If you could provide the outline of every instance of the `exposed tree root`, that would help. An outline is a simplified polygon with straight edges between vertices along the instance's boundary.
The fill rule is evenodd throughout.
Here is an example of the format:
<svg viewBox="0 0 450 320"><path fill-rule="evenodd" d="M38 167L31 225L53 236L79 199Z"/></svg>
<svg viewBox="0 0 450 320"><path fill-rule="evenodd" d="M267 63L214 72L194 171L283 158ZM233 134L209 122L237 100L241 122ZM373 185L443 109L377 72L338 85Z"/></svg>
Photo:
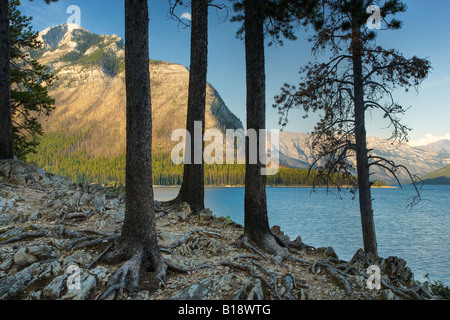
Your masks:
<svg viewBox="0 0 450 320"><path fill-rule="evenodd" d="M45 231L41 230L42 231L32 232L26 232L22 234L12 237L2 242L0 242L0 245L4 245L13 243L21 241L27 239L34 238L45 237L46 235Z"/></svg>
<svg viewBox="0 0 450 320"><path fill-rule="evenodd" d="M423 288L423 284L420 286L408 289L400 287L395 287L391 285L387 284L385 280L381 279L381 285L386 288L390 289L393 293L405 299L410 300L421 300L434 299L435 297L429 292ZM421 291L422 295L419 293Z"/></svg>
<svg viewBox="0 0 450 320"><path fill-rule="evenodd" d="M73 241L67 245L67 250L70 250L69 251L73 249L77 250L98 245L102 243L107 242L118 239L120 235L114 235L105 238L101 238L92 236L88 236L79 238Z"/></svg>
<svg viewBox="0 0 450 320"><path fill-rule="evenodd" d="M143 247L139 246L131 247L119 242L117 247L110 253L103 252L99 258L107 263L114 264L124 260L127 260L115 273L113 277L107 283L108 288L100 298L100 300L110 300L119 299L125 291L129 292L131 294L135 294L139 286L140 274L142 268L147 261L151 262L155 276L162 286L164 286L168 266L162 257L159 252L153 254L152 252L146 252ZM104 251L110 251L109 247ZM130 250L130 248L134 248L134 250Z"/></svg>
<svg viewBox="0 0 450 320"><path fill-rule="evenodd" d="M80 243L85 242L83 241L88 241L92 240L97 239L97 237L91 236L87 236L85 237L77 238L77 239L69 243L66 248L67 248L68 251L72 250L74 247Z"/></svg>
<svg viewBox="0 0 450 320"><path fill-rule="evenodd" d="M296 300L292 293L292 291L295 287L296 289L295 277L291 274L286 274L286 275L284 278L284 286L286 290L285 296L290 300Z"/></svg>
<svg viewBox="0 0 450 320"><path fill-rule="evenodd" d="M349 282L346 278L345 275L341 274L339 270L330 266L328 269L332 277L337 280L337 282L341 284L344 288L349 296L353 297L355 294Z"/></svg>
<svg viewBox="0 0 450 320"><path fill-rule="evenodd" d="M308 266L311 264L308 261L294 256L292 255L290 255L286 257L287 262L288 261L290 261L294 262L299 263L304 266Z"/></svg>
<svg viewBox="0 0 450 320"><path fill-rule="evenodd" d="M318 267L323 267L328 271L332 278L334 278L345 290L347 294L348 295L352 297L356 295L355 294L347 278L346 274L339 270L338 267L334 267L329 264L330 263L341 263L342 261L337 259L333 257L330 257L320 262L316 262L312 265L311 270L314 273L319 273L319 271Z"/></svg>
<svg viewBox="0 0 450 320"><path fill-rule="evenodd" d="M113 243L110 245L94 259L90 264L86 266L86 269L91 269L93 265L99 261L115 244Z"/></svg>
<svg viewBox="0 0 450 320"><path fill-rule="evenodd" d="M322 261L316 262L312 265L311 270L314 274L319 272L319 267L324 267L329 273L346 291L349 296L356 296L349 281L349 273L353 273L354 275L363 276L366 280L369 276L348 265L344 261L331 257L330 257ZM423 288L423 285L409 289L401 287L397 287L390 285L383 279L381 279L381 286L392 291L392 293L403 299L410 300L419 300L434 299L433 295ZM361 290L361 295L366 299L371 300L372 298L365 293L363 287L358 284L358 285ZM331 267L330 263L339 264Z"/></svg>
<svg viewBox="0 0 450 320"><path fill-rule="evenodd" d="M182 267L174 264L166 260L165 262L167 265L169 270L170 270L181 273L188 273L201 269L209 268L213 268L211 265L205 264L200 265L195 267L189 268Z"/></svg>
<svg viewBox="0 0 450 320"><path fill-rule="evenodd" d="M81 238L84 236L80 233L75 231L68 230L62 225L61 224L60 231L60 236L63 237L65 236L71 238Z"/></svg>
<svg viewBox="0 0 450 320"><path fill-rule="evenodd" d="M14 226L8 226L0 228L0 234L6 233L6 232L15 228Z"/></svg>
<svg viewBox="0 0 450 320"><path fill-rule="evenodd" d="M285 260L295 260L302 263L307 263L306 261L297 258L293 258L288 248L285 243L278 235L272 233L268 233L270 234L263 235L259 242L255 245L251 243L247 236L245 234L237 239L237 245L242 248L244 248L255 253L266 260L267 258L265 254L266 253L273 255L275 263L279 265Z"/></svg>
<svg viewBox="0 0 450 320"><path fill-rule="evenodd" d="M132 257L119 268L114 275L108 282L108 288L105 292L99 299L102 300L113 300L121 297L125 289L132 293L136 292L139 285L140 273L141 268L143 263L143 250L139 248L132 256Z"/></svg>
<svg viewBox="0 0 450 320"><path fill-rule="evenodd" d="M89 216L88 214L82 213L69 213L65 215L65 219L67 220L78 219L83 219L83 220L88 218Z"/></svg>
<svg viewBox="0 0 450 320"><path fill-rule="evenodd" d="M119 238L121 236L117 235L115 235L105 238L98 238L91 240L84 241L74 246L74 249L77 250L85 248L92 247L99 245L99 244L115 240Z"/></svg>
<svg viewBox="0 0 450 320"><path fill-rule="evenodd" d="M234 262L230 260L231 261L225 261L220 264L223 266L227 266L231 268L239 270L248 272L252 277L259 279L266 284L266 285L271 291L275 292L275 290L267 279L264 277L255 273L251 266Z"/></svg>
<svg viewBox="0 0 450 320"><path fill-rule="evenodd" d="M250 243L247 237L245 236L243 236L239 238L237 242L239 247L248 249L248 250L253 252L255 253L264 259L266 259L266 256L259 250L252 245Z"/></svg>
<svg viewBox="0 0 450 320"><path fill-rule="evenodd" d="M192 235L199 233L201 233L218 237L223 238L220 234L220 233L212 231L207 230L193 229L192 229L180 236L177 240L170 244L165 246L161 246L162 249L173 249L187 242Z"/></svg>
<svg viewBox="0 0 450 320"><path fill-rule="evenodd" d="M180 193L176 198L168 201L162 201L161 203L162 207L169 211L175 208L183 203L181 200L181 198Z"/></svg>

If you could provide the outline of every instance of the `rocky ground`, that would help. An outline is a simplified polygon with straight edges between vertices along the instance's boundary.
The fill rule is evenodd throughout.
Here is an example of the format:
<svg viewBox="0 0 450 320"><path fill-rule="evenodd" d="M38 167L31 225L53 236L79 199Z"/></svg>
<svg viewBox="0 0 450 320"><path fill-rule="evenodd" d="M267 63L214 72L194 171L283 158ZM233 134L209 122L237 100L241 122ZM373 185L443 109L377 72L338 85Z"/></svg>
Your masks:
<svg viewBox="0 0 450 320"><path fill-rule="evenodd" d="M397 257L390 257L385 259L366 256L360 249L350 262L339 260L332 248L313 248L303 244L300 237L292 241L275 226L272 230L288 243L291 259L281 262L271 256L252 249L239 247L236 240L243 234L243 227L223 218L217 218L207 209L199 215L192 215L189 206L185 204L176 208L168 208L156 202L158 241L165 259L173 266L168 273L165 287L155 286L151 271L143 267L139 292L131 297L124 294L121 299L230 300L234 299L257 300L323 300L380 299L396 300L411 299L439 299L430 294L427 284L416 281L405 261ZM76 184L18 161L1 161L0 166L0 300L15 299L63 299L88 300L99 299L108 288L108 281L120 265L106 265L101 263L101 256L113 246L119 235L124 218L124 197L113 193L98 185ZM378 265L381 270L381 290L371 290L367 288L367 268L371 265Z"/></svg>

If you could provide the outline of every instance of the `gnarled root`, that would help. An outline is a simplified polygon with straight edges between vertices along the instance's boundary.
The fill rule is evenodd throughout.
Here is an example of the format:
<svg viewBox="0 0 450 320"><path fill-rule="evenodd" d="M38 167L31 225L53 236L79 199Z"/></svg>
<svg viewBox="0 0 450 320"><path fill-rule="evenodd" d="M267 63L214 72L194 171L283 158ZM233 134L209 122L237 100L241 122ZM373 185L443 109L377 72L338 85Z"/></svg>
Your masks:
<svg viewBox="0 0 450 320"><path fill-rule="evenodd" d="M289 250L281 245L280 245L276 237L272 234L263 235L260 241L255 245L252 244L247 236L245 234L236 241L239 247L245 248L254 253L262 257L262 258L266 258L264 252L275 256L275 262L279 264L289 256Z"/></svg>
<svg viewBox="0 0 450 320"><path fill-rule="evenodd" d="M105 255L102 260L108 263L116 263L128 259L116 272L107 284L108 288L105 292L99 299L102 300L111 300L118 299L122 296L124 291L126 291L132 294L136 293L139 286L140 274L142 267L146 261L151 261L153 266L155 277L164 287L165 283L165 278L167 271L167 266L159 251L154 253L153 250L149 252L144 250L143 246L138 246L131 250L130 247L120 244L118 248L108 254ZM130 256L130 250L132 253Z"/></svg>
<svg viewBox="0 0 450 320"><path fill-rule="evenodd" d="M124 290L127 289L132 293L136 291L139 285L140 271L143 261L143 250L138 250L132 257L132 258L123 264L116 272L112 278L108 283L109 288L106 291L100 298L100 300L113 300L122 296Z"/></svg>

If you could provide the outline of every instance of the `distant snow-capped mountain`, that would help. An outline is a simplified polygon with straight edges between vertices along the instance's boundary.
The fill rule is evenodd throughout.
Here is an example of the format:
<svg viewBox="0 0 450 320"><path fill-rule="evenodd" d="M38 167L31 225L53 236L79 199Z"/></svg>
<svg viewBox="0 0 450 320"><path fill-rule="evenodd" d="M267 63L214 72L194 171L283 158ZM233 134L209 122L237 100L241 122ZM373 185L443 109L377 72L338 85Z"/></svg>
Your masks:
<svg viewBox="0 0 450 320"><path fill-rule="evenodd" d="M399 145L388 140L375 137L368 137L368 147L372 149L374 155L382 156L393 161L398 165L403 165L407 167L411 173L420 177L430 172L437 170L450 164L450 155L445 148L445 143L440 144L438 148L436 144L420 147L413 147L406 144ZM314 157L311 147L308 141L309 135L304 133L284 132L280 132L280 142L279 148L280 156L280 162L285 166L297 168L308 168L313 163ZM373 179L380 179L391 183L395 183L395 179L381 168L374 166ZM407 182L408 176L406 172L400 173L400 179Z"/></svg>

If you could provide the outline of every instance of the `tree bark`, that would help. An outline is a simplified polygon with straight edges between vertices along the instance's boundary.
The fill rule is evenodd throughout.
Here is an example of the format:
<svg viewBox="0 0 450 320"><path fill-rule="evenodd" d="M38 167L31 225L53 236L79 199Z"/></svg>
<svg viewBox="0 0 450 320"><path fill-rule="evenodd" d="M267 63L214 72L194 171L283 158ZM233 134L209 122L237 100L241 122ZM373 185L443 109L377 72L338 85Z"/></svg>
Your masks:
<svg viewBox="0 0 450 320"><path fill-rule="evenodd" d="M360 31L357 27L353 29L352 53L354 80L354 87L355 127L355 134L358 182L360 210L364 247L366 253L372 253L378 255L377 249L376 234L373 214L369 167L367 143L367 137L365 123L365 115L364 92L363 82L362 59L362 46L360 36Z"/></svg>
<svg viewBox="0 0 450 320"><path fill-rule="evenodd" d="M13 159L12 121L11 107L10 98L11 87L10 82L10 54L9 9L9 0L0 0L0 160L5 159Z"/></svg>
<svg viewBox="0 0 450 320"><path fill-rule="evenodd" d="M150 90L149 57L148 5L146 0L125 0L125 33L126 39L125 43L126 85L126 130L127 134L126 141L126 208L125 219L120 240L123 249L128 255L143 250L144 260L151 259L157 264L161 264L163 260L158 247L156 233L152 176L152 120Z"/></svg>
<svg viewBox="0 0 450 320"><path fill-rule="evenodd" d="M250 151L249 140L247 137L246 150L245 206L245 234L250 241L261 245L271 233L269 226L267 210L266 189L266 176L261 174L261 170L264 166L259 159L260 144L259 143L259 131L266 128L265 76L264 27L263 2L258 0L247 0L245 3L245 40L246 62L247 102L247 130L255 129L258 137L258 160L256 164L250 163Z"/></svg>
<svg viewBox="0 0 450 320"><path fill-rule="evenodd" d="M187 130L191 135L191 155L190 164L185 162L184 167L183 180L179 195L176 200L179 202L187 202L195 214L205 209L204 200L204 161L203 157L204 145L203 136L205 129L205 114L206 96L208 53L208 0L191 0L192 15L191 36L191 58L189 88L187 118ZM195 122L202 122L201 142L194 135L194 126Z"/></svg>

